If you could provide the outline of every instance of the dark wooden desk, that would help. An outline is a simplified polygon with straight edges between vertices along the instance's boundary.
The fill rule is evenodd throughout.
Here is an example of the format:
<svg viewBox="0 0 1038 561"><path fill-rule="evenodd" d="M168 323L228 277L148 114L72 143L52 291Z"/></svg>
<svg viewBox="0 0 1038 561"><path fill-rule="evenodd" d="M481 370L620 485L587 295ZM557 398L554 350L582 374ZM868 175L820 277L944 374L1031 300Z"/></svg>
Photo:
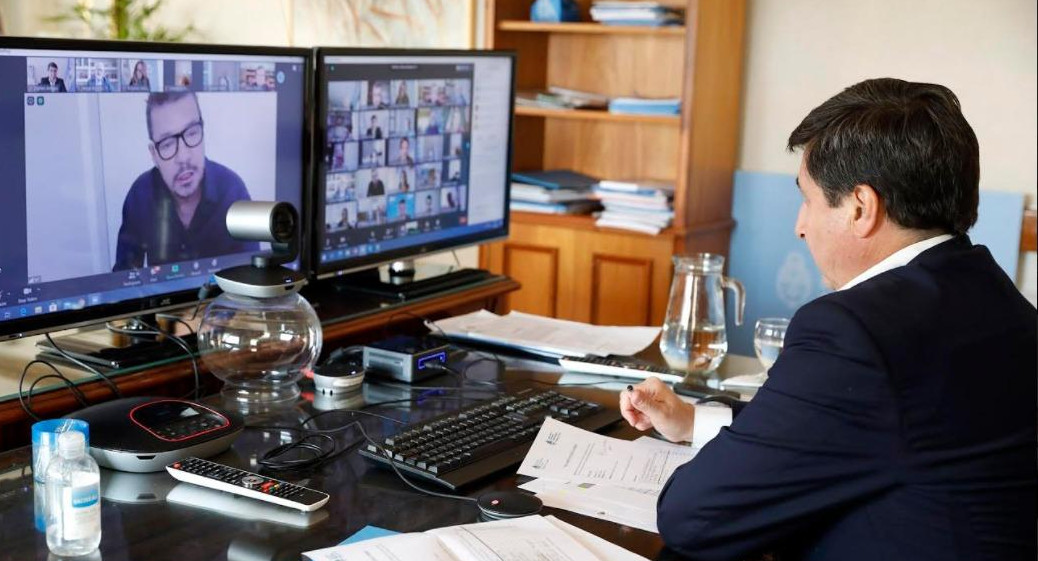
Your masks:
<svg viewBox="0 0 1038 561"><path fill-rule="evenodd" d="M374 466L351 449L305 477L280 476L329 493L332 499L314 516L310 527L302 528L266 521L230 517L225 513L167 502L174 480L166 474L128 474L102 470L102 530L101 555L104 561L137 560L299 560L300 552L334 545L369 524L401 532L422 531L437 527L477 522L476 507L470 503L421 495L407 487L394 473ZM0 453L0 560L48 559L45 536L34 529L33 484L29 466L32 451L27 447ZM663 546L658 535L554 509L544 511L649 558L656 558ZM289 430L247 429L230 450L214 460L256 471L255 457L295 436ZM368 410L409 422L430 417L472 401L494 396L484 384L465 392L464 400L442 396L403 406L382 406ZM475 365L468 374L472 379L500 379L510 391L530 387L549 389L557 373L499 372L497 364L487 361ZM325 415L314 422L327 429L359 419L373 439L399 430L397 424L344 411ZM264 418L250 418L250 424L269 426L295 425L315 410L305 401L290 409ZM617 407L616 393L589 388L553 388L560 392ZM516 480L514 470L463 491L474 497L491 489L514 488ZM365 387L363 399L371 402L410 396L406 391L382 387ZM341 446L360 443L360 435L353 428L336 436ZM632 439L637 433L622 423L612 426L612 434ZM429 380L425 385L456 385L454 377Z"/></svg>
<svg viewBox="0 0 1038 561"><path fill-rule="evenodd" d="M436 295L403 302L353 293L338 293L326 284L307 291L307 297L314 306L322 322L324 354L338 347L380 339L391 333L426 332L421 326L422 318L437 319L483 309L501 311L504 295L519 288L519 284L508 277L494 276L485 281ZM193 374L189 360L181 360L125 373L111 373L123 396L152 395L177 397L186 395L194 388ZM29 443L31 420L13 394L5 401L0 402L0 451ZM59 417L80 408L70 392L60 385L58 390L38 394L33 400L33 408L44 418ZM79 386L92 404L114 398L109 388L100 381L85 382ZM31 345L28 354L6 361L18 364L2 375L16 376L19 368L33 358ZM202 383L205 393L217 391L220 382L204 371ZM0 353L4 352L4 344L0 343Z"/></svg>

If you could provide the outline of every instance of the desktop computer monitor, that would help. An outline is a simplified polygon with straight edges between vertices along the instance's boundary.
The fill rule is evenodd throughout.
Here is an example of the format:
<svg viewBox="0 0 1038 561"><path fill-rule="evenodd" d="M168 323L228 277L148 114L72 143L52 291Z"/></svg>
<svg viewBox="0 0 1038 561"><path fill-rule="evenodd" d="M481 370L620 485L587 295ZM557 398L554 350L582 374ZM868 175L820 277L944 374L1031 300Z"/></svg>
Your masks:
<svg viewBox="0 0 1038 561"><path fill-rule="evenodd" d="M231 239L223 222L228 206L239 199L289 201L306 216L309 141L308 112L311 81L311 50L298 49L0 38L0 167L5 177L0 196L0 340L171 308L197 300L200 287L219 269L247 263L265 245Z"/></svg>
<svg viewBox="0 0 1038 561"><path fill-rule="evenodd" d="M492 51L447 51L319 49L317 55L316 169L312 251L313 273L325 277L508 236L508 203L515 59L512 53Z"/></svg>

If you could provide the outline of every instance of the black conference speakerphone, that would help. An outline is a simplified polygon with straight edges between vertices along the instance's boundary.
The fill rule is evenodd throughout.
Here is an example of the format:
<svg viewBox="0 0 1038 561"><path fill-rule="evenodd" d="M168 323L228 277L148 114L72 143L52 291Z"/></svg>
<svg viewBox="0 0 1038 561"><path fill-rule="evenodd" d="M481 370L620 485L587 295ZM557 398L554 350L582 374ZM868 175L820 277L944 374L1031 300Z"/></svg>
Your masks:
<svg viewBox="0 0 1038 561"><path fill-rule="evenodd" d="M90 428L90 453L101 466L127 472L150 472L161 471L170 463L189 456L208 457L226 450L243 429L244 421L239 414L181 399L146 397L133 397L119 399L89 407L73 413L67 417L88 421Z"/></svg>

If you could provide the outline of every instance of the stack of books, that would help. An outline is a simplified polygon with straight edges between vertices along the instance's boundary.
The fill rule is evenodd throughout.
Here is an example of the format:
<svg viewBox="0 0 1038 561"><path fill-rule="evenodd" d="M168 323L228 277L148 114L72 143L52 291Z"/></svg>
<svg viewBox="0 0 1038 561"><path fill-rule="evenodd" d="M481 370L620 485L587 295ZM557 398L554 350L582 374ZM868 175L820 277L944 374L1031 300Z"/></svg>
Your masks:
<svg viewBox="0 0 1038 561"><path fill-rule="evenodd" d="M659 99L628 97L618 97L613 99L609 102L608 110L613 113L648 115L675 115L680 114L681 106L681 102L680 98L665 98Z"/></svg>
<svg viewBox="0 0 1038 561"><path fill-rule="evenodd" d="M543 171L513 172L510 196L509 210L550 214L588 214L600 208L597 197L592 188L599 181L595 178L569 170L547 170Z"/></svg>
<svg viewBox="0 0 1038 561"><path fill-rule="evenodd" d="M684 23L684 11L680 8L669 6L661 2L649 1L595 1L589 11L593 20L607 25L638 25L651 26L680 25Z"/></svg>
<svg viewBox="0 0 1038 561"><path fill-rule="evenodd" d="M674 190L674 184L651 180L627 181L601 180L593 190L605 209L597 215L596 226L629 230L654 235L671 225L674 214L672 205Z"/></svg>
<svg viewBox="0 0 1038 561"><path fill-rule="evenodd" d="M550 85L547 91L518 91L516 95L516 102L517 106L542 107L560 109L606 109L611 101L609 97L589 92L568 89Z"/></svg>

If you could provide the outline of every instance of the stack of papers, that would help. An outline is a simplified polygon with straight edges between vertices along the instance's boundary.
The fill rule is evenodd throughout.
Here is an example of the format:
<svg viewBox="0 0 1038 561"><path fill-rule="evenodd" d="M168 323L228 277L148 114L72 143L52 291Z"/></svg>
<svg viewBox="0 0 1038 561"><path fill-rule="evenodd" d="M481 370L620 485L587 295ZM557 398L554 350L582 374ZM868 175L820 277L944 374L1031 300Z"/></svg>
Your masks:
<svg viewBox="0 0 1038 561"><path fill-rule="evenodd" d="M646 25L650 26L673 25L681 25L684 21L684 12L679 8L671 7L659 2L649 1L598 1L593 3L590 11L592 19L601 23L609 25Z"/></svg>
<svg viewBox="0 0 1038 561"><path fill-rule="evenodd" d="M674 215L672 205L674 190L674 184L650 180L634 181L610 181L602 180L595 189L595 193L603 205L605 210L598 214L596 224L600 227L620 228L655 235L671 224Z"/></svg>
<svg viewBox="0 0 1038 561"><path fill-rule="evenodd" d="M550 85L547 91L531 90L521 90L516 92L516 102L517 106L540 107L554 109L606 109L610 100L608 96L577 90L568 89Z"/></svg>
<svg viewBox="0 0 1038 561"><path fill-rule="evenodd" d="M518 470L519 474L538 478L519 487L533 492L547 505L657 533L656 518L656 502L663 487L675 469L693 458L698 449L689 446L669 443L646 437L633 441L621 440L590 432L550 418L545 420L532 447Z"/></svg>
<svg viewBox="0 0 1038 561"><path fill-rule="evenodd" d="M347 561L357 559L369 561L458 561L480 559L558 561L646 561L644 558L554 517L529 516L523 518L440 528L421 533L398 534L370 539L303 553L303 558L312 561Z"/></svg>
<svg viewBox="0 0 1038 561"><path fill-rule="evenodd" d="M568 170L548 170L544 171L516 172L512 174L513 181L510 194L510 210L551 214L588 214L598 209L599 205L591 187L597 183L596 178Z"/></svg>
<svg viewBox="0 0 1038 561"><path fill-rule="evenodd" d="M544 317L515 311L503 316L484 310L428 323L429 328L450 337L504 346L555 358L566 356L583 356L634 355L648 347L656 338L661 330L657 327L636 327L602 326Z"/></svg>
<svg viewBox="0 0 1038 561"><path fill-rule="evenodd" d="M597 178L568 169L557 169L553 170L513 172L510 177L515 182L539 186L548 189L589 189L599 182Z"/></svg>
<svg viewBox="0 0 1038 561"><path fill-rule="evenodd" d="M547 93L542 93L538 95L538 99L566 108L603 109L607 108L610 98L606 96L589 92L558 87L556 86L549 86Z"/></svg>
<svg viewBox="0 0 1038 561"><path fill-rule="evenodd" d="M600 207L597 201L591 200L559 202L532 202L511 200L509 206L510 211L528 212L544 214L584 215L591 214Z"/></svg>
<svg viewBox="0 0 1038 561"><path fill-rule="evenodd" d="M592 190L585 188L570 189L566 188L551 189L535 185L513 182L511 185L510 202L546 203L567 203L575 201L596 201L597 197Z"/></svg>

